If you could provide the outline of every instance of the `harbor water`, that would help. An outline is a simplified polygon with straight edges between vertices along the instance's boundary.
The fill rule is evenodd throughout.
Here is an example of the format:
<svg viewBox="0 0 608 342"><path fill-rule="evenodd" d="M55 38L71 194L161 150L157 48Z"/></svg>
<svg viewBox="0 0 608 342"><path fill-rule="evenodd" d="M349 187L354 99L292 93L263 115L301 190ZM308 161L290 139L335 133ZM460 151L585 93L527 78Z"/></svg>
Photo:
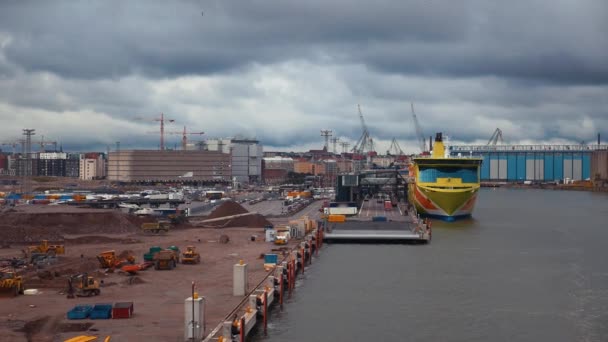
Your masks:
<svg viewBox="0 0 608 342"><path fill-rule="evenodd" d="M281 311L274 309L266 338L260 333L252 340L274 342L347 341L608 341L608 194L567 191L535 190L482 189L473 218L452 223L433 222L433 242L428 245L356 245L338 244L326 245Z"/></svg>

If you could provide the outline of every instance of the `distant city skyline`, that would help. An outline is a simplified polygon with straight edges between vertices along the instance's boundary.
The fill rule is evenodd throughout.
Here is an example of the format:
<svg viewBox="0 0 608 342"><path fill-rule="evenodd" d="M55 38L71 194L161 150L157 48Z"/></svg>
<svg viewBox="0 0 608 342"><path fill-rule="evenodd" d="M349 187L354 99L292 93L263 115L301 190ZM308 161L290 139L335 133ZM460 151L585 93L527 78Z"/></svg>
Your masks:
<svg viewBox="0 0 608 342"><path fill-rule="evenodd" d="M485 144L497 127L502 129L506 143L595 143L598 133L608 137L608 3L599 0L565 1L534 0L497 3L472 0L459 2L397 1L362 2L313 0L272 2L187 1L168 4L158 1L135 2L97 1L1 2L0 7L0 142L21 138L22 128L36 128L36 137L57 141L68 151L105 151L119 140L123 149L158 149L158 122L152 121L162 113L176 121L167 125L166 131L204 131L207 139L240 135L259 139L267 151L300 151L323 148L322 128L333 130L333 136L353 144L362 134L356 104L360 104L379 153L385 153L394 137L408 154L419 150L409 104L413 101L426 138L440 131L451 137L454 143ZM181 135L167 135L167 147L181 146Z"/></svg>

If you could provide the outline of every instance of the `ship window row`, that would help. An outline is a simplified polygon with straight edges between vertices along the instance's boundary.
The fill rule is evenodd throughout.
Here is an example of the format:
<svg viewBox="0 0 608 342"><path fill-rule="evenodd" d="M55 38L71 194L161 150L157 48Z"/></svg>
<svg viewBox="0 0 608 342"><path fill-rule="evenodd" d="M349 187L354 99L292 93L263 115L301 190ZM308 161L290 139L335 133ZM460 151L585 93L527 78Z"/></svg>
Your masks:
<svg viewBox="0 0 608 342"><path fill-rule="evenodd" d="M432 183L437 181L437 178L460 178L463 183L479 183L478 173L476 169L465 168L451 167L431 167L433 168L425 167L420 167L419 172L419 181Z"/></svg>

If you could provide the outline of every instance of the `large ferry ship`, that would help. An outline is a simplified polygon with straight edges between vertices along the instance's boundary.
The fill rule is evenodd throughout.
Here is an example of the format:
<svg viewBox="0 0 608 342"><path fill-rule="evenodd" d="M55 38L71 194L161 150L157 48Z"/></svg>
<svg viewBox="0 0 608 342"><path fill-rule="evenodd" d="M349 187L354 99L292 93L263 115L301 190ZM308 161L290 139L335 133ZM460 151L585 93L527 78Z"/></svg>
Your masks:
<svg viewBox="0 0 608 342"><path fill-rule="evenodd" d="M421 215L452 221L457 218L470 216L474 208L480 185L480 166L483 159L466 156L450 156L446 153L446 149L443 140L442 133L437 133L431 156L420 156L413 158L410 173L414 180L409 186L409 198Z"/></svg>

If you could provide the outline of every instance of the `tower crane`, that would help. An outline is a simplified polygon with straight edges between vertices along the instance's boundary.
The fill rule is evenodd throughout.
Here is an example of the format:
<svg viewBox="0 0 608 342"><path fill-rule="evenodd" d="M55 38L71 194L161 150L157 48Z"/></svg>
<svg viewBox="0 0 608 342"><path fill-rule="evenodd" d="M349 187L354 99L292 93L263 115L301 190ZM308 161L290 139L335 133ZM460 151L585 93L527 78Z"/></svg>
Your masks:
<svg viewBox="0 0 608 342"><path fill-rule="evenodd" d="M40 146L40 152L44 152L45 146L48 145L53 145L54 147L54 151L57 151L57 144L59 144L55 141L48 141L44 139L44 136L41 136L41 140L39 142L35 142Z"/></svg>
<svg viewBox="0 0 608 342"><path fill-rule="evenodd" d="M173 119L167 119L165 118L163 113L161 113L159 118L155 118L151 119L139 117L135 118L138 120L151 121L160 122L160 149L161 151L165 149L164 146L164 128L165 122L171 123L176 121Z"/></svg>
<svg viewBox="0 0 608 342"><path fill-rule="evenodd" d="M367 151L369 152L374 151L374 144L373 140L370 135L362 113L360 105L358 105L358 109L360 121L362 129L362 134L358 140L355 144L352 150L354 153L363 154Z"/></svg>
<svg viewBox="0 0 608 342"><path fill-rule="evenodd" d="M187 135L202 135L205 133L203 132L187 132L186 127L185 125L183 131L184 132L167 132L165 133L171 135L175 135L177 134L182 135L182 150L184 150L184 152L187 148Z"/></svg>
<svg viewBox="0 0 608 342"><path fill-rule="evenodd" d="M418 140L419 146L420 149L423 153L427 151L426 146L424 135L421 128L419 123L415 112L413 103L411 103L411 109L415 127L417 140Z"/></svg>
<svg viewBox="0 0 608 342"><path fill-rule="evenodd" d="M488 145L497 145L497 143L502 144L503 144L503 139L502 132L500 128L496 128L496 129L489 140L487 144Z"/></svg>

